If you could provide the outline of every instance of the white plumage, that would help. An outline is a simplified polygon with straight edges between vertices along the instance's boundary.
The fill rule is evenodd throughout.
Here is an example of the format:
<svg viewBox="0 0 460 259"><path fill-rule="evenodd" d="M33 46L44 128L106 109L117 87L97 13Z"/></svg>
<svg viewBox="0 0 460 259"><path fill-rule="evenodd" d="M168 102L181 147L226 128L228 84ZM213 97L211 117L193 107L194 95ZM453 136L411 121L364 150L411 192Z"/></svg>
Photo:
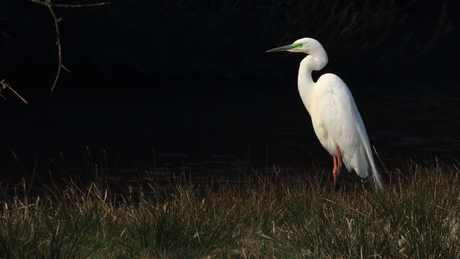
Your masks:
<svg viewBox="0 0 460 259"><path fill-rule="evenodd" d="M328 60L327 54L321 44L313 38L302 38L289 45L269 50L268 52L282 51L299 52L308 54L300 63L298 78L298 90L303 102L311 117L314 130L319 140L323 146L333 157L334 167L333 171L334 185L336 185L338 177L340 173L343 161L348 171L354 170L359 176L363 178L368 176L370 171L376 185L379 189L383 190L383 186L380 175L375 165L369 141L364 124L356 106L355 102L350 91L346 85L338 76L328 73L321 76L316 83L312 79L311 74L312 70L317 71L321 69L327 64Z"/></svg>

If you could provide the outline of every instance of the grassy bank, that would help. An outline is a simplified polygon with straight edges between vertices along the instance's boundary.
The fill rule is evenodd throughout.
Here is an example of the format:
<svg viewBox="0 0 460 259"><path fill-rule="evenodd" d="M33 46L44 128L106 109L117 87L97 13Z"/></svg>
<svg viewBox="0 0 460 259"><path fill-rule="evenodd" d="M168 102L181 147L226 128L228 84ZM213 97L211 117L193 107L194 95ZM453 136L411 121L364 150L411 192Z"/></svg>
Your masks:
<svg viewBox="0 0 460 259"><path fill-rule="evenodd" d="M425 166L413 163L387 179L388 186L386 193L376 193L367 181L342 186L340 191L332 192L328 175L319 174L309 180L303 176L293 177L283 176L283 172L272 174L261 173L248 176L245 184L216 183L203 186L185 180L168 189L146 180L144 189L134 189L123 195L116 195L102 181L80 186L68 180L66 187L49 187L42 196L22 195L18 192L7 194L1 205L0 234L0 258L407 258L454 258L460 256L459 224L460 220L458 167L437 165Z"/></svg>

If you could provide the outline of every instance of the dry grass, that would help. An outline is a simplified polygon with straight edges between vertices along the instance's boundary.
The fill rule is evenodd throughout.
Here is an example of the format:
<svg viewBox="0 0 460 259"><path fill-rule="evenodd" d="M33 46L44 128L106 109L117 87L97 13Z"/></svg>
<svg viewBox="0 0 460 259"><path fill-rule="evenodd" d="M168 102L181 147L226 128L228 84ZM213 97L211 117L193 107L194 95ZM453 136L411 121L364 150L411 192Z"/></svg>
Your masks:
<svg viewBox="0 0 460 259"><path fill-rule="evenodd" d="M264 172L248 178L245 184L212 185L205 187L195 185L191 182L177 183L174 190L167 190L148 182L153 195L146 196L143 192L132 192L122 196L113 195L108 187L98 183L92 183L83 188L69 181L65 189L49 188L44 196L21 198L17 195L2 204L0 235L0 258L345 258L435 258L452 258L460 256L459 227L460 222L458 168L454 166L422 166L412 163L398 176L393 176L385 193L377 193L365 183L352 184L335 193L317 177L307 182L296 177L278 176L268 177Z"/></svg>

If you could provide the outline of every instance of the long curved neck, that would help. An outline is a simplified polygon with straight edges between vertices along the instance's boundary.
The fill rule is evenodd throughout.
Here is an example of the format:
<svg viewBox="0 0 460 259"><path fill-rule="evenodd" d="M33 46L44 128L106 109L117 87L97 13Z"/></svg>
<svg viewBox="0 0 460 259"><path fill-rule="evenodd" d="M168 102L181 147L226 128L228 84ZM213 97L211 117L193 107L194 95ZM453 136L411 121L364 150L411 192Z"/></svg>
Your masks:
<svg viewBox="0 0 460 259"><path fill-rule="evenodd" d="M314 54L316 56L309 55L302 60L299 67L298 80L298 90L302 98L302 100L308 111L310 111L310 103L307 99L312 96L312 92L314 88L315 84L312 78L311 74L313 70L317 71L323 68L328 62L328 58L326 53L324 50Z"/></svg>

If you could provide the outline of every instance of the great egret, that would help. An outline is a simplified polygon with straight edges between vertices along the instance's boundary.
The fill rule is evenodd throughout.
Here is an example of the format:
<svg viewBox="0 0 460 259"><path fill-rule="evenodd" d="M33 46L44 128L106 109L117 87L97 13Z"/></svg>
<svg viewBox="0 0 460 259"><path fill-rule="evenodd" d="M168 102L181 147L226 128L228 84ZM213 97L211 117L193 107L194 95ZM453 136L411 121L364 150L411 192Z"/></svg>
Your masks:
<svg viewBox="0 0 460 259"><path fill-rule="evenodd" d="M351 93L346 84L337 76L333 74L327 73L321 76L316 83L312 79L311 74L312 70L318 71L325 67L328 61L328 57L325 50L317 40L310 38L303 38L296 41L292 44L268 50L267 52L273 52L284 51L306 53L307 55L300 63L298 78L298 89L302 100L311 117L314 130L320 142L333 158L333 179L335 188L342 168L342 160L349 172L353 170L362 178L367 177L370 170L374 181L379 189L383 190L382 180L374 162L370 145L366 130Z"/></svg>

